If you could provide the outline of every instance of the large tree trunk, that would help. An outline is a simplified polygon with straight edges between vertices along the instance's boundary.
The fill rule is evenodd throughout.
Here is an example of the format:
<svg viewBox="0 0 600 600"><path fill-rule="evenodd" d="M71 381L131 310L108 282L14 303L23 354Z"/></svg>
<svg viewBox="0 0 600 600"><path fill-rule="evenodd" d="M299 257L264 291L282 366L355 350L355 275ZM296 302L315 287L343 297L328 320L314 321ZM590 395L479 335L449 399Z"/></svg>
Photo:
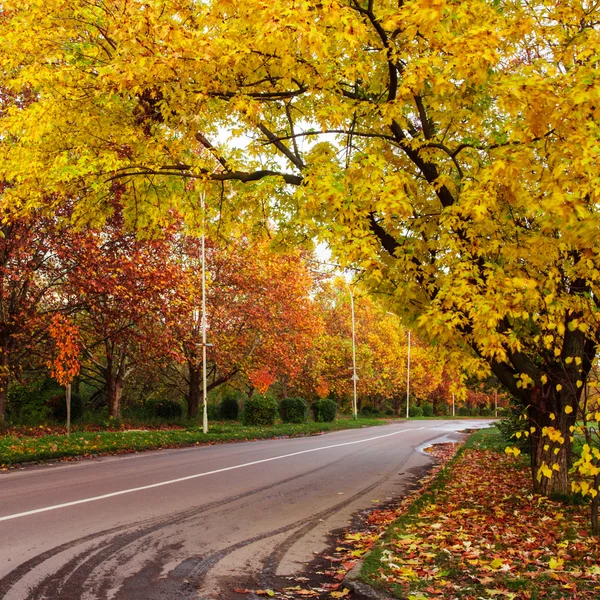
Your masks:
<svg viewBox="0 0 600 600"><path fill-rule="evenodd" d="M202 384L202 372L201 367L195 366L188 362L189 380L189 388L187 398L187 418L191 420L198 417L200 401L202 397L202 392L201 388Z"/></svg>
<svg viewBox="0 0 600 600"><path fill-rule="evenodd" d="M530 431L531 455L531 467L534 491L547 496L556 495L570 495L570 484L568 474L572 444L570 427L575 424L577 412L577 394L570 393L568 386L560 392L556 392L553 385L532 388L528 411ZM574 411L568 414L564 411L569 405Z"/></svg>
<svg viewBox="0 0 600 600"><path fill-rule="evenodd" d="M8 354L6 350L0 350L0 424L4 423L6 419L8 388L10 380L8 362Z"/></svg>
<svg viewBox="0 0 600 600"><path fill-rule="evenodd" d="M123 386L123 382L120 378L109 376L107 383L108 401L108 407L109 417L116 419L121 419L121 399Z"/></svg>
<svg viewBox="0 0 600 600"><path fill-rule="evenodd" d="M1 378L0 381L0 426L4 423L6 419L7 396L8 388L8 381L5 380L5 378Z"/></svg>

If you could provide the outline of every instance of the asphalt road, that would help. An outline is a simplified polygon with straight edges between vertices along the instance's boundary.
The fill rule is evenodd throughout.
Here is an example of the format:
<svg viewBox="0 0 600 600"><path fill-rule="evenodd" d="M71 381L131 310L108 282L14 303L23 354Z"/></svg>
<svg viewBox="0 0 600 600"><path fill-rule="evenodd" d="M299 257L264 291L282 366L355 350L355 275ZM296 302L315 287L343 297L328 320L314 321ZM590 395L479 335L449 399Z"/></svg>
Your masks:
<svg viewBox="0 0 600 600"><path fill-rule="evenodd" d="M414 421L358 430L347 430L318 436L187 448L26 468L0 475L0 600L176 600L241 597L230 592L235 587L269 587L275 576L300 575L315 553L325 548L328 532L346 525L355 512L402 495L431 460L416 448L430 442L458 439L453 432L469 427L485 426L489 422L441 421Z"/></svg>

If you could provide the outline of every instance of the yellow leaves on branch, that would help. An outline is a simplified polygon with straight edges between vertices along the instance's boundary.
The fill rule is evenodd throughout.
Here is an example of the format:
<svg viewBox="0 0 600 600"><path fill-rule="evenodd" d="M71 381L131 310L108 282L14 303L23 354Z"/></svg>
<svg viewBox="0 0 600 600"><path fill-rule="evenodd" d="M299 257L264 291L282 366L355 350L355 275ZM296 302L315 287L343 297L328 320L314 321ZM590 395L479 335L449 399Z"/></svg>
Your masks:
<svg viewBox="0 0 600 600"><path fill-rule="evenodd" d="M113 12L85 0L50 0L33 3L5 0L7 41L0 50L7 88L15 94L34 89L31 102L11 105L1 118L0 178L12 184L3 193L4 202L29 209L48 198L79 198L75 218L101 219L119 180L119 200L134 226L160 225L174 211L187 215L198 210L175 175L204 179L219 165L219 176L253 182L247 187L223 184L223 194L209 194L209 204L219 225L238 232L241 223L259 226L273 219L293 223L304 237L326 239L341 262L365 269L367 282L412 310L432 337L445 342L466 337L484 359L502 362L536 344L559 359L564 337L571 327L587 335L594 303L572 295L563 283L583 276L592 288L600 284L597 243L599 86L595 62L600 44L595 26L600 6L583 15L578 4L528 3L497 3L483 0L387 2L212 0L204 2L112 2ZM390 252L373 233L373 219L397 245ZM283 185L279 171L295 176L303 185ZM215 153L203 151L202 138L214 141ZM582 313L578 322L565 323L565 314ZM520 389L529 389L534 382L521 378Z"/></svg>

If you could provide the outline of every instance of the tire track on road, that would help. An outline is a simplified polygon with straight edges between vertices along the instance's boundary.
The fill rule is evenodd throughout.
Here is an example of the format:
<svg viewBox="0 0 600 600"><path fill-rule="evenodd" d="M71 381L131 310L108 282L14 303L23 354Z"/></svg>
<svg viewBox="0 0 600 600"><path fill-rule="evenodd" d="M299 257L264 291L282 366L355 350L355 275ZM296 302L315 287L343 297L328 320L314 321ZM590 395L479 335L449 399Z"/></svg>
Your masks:
<svg viewBox="0 0 600 600"><path fill-rule="evenodd" d="M33 600L50 599L59 597L43 595L48 590L62 589L66 579L74 578L74 571L80 569L84 577L77 577L77 582L88 581L91 573L107 559L113 556L122 549L149 535L153 534L165 528L183 524L188 520L208 511L255 495L319 472L346 459L348 455L316 468L283 480L254 489L223 500L200 505L165 517L158 517L131 525L122 525L84 536L51 549L36 556L23 563L0 580L0 598L5 599L12 588L20 581L45 562L63 553L82 545L112 536L117 536L105 545L100 542L73 557L57 571L36 584L26 598ZM79 599L84 591L79 586L79 596L72 596ZM135 531L128 532L133 527Z"/></svg>

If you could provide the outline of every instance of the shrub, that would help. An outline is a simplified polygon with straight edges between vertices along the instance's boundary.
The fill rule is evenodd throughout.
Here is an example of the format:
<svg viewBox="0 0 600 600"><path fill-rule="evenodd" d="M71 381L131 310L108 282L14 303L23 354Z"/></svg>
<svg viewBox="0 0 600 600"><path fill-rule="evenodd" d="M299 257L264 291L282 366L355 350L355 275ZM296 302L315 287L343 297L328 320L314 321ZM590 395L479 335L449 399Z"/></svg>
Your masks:
<svg viewBox="0 0 600 600"><path fill-rule="evenodd" d="M500 421L495 424L507 444L513 447L517 447L525 454L530 453L530 442L528 437L524 436L518 438L514 437L517 432L527 429L528 425L526 414L523 408L512 405L505 409L505 415Z"/></svg>
<svg viewBox="0 0 600 600"><path fill-rule="evenodd" d="M244 411L244 425L273 425L278 413L278 406L276 400L270 396L261 395L255 394L245 402Z"/></svg>
<svg viewBox="0 0 600 600"><path fill-rule="evenodd" d="M181 404L174 400L155 400L150 403L150 408L154 417L162 419L180 419L183 413L183 408Z"/></svg>
<svg viewBox="0 0 600 600"><path fill-rule="evenodd" d="M233 393L229 392L223 398L220 405L220 417L225 420L229 420L236 421L239 417L239 404L237 396Z"/></svg>
<svg viewBox="0 0 600 600"><path fill-rule="evenodd" d="M393 409L389 408L384 413L388 416L393 416L394 414L394 413Z"/></svg>
<svg viewBox="0 0 600 600"><path fill-rule="evenodd" d="M429 403L425 403L422 407L423 412L423 416L428 417L432 417L434 416L433 405Z"/></svg>
<svg viewBox="0 0 600 600"><path fill-rule="evenodd" d="M469 408L465 406L462 406L458 408L458 415L461 416L470 416L470 412Z"/></svg>
<svg viewBox="0 0 600 600"><path fill-rule="evenodd" d="M441 399L434 407L434 415L441 416L446 416L450 414L451 414L451 405L449 405Z"/></svg>
<svg viewBox="0 0 600 600"><path fill-rule="evenodd" d="M52 411L48 404L48 402L52 397L65 392L56 382L49 378L45 378L23 385L19 384L11 385L8 390L7 407L7 415L10 421L14 423L29 424L37 424L45 422L52 417Z"/></svg>
<svg viewBox="0 0 600 600"><path fill-rule="evenodd" d="M485 416L488 417L492 415L492 409L491 409L487 407L483 407L480 411L481 416Z"/></svg>
<svg viewBox="0 0 600 600"><path fill-rule="evenodd" d="M208 420L212 421L216 421L220 420L221 416L220 415L220 407L214 404L207 404L207 416Z"/></svg>
<svg viewBox="0 0 600 600"><path fill-rule="evenodd" d="M369 417L370 416L378 416L380 413L380 411L374 407L373 407L369 405L366 405L361 408L360 414L361 412L361 415Z"/></svg>
<svg viewBox="0 0 600 600"><path fill-rule="evenodd" d="M333 400L326 398L315 401L312 405L311 409L313 413L313 418L315 422L331 422L335 420L337 413L337 404Z"/></svg>
<svg viewBox="0 0 600 600"><path fill-rule="evenodd" d="M67 417L66 398L66 392L54 395L48 400L47 405L51 412L51 418L56 421L62 423L66 422ZM84 411L84 407L83 402L80 396L76 394L71 394L71 423L81 418Z"/></svg>
<svg viewBox="0 0 600 600"><path fill-rule="evenodd" d="M423 415L423 409L419 406L410 406L409 409L409 416L412 417L422 417Z"/></svg>
<svg viewBox="0 0 600 600"><path fill-rule="evenodd" d="M300 398L285 398L280 402L279 409L281 418L284 423L302 423L306 422L308 414L308 406L304 399Z"/></svg>

